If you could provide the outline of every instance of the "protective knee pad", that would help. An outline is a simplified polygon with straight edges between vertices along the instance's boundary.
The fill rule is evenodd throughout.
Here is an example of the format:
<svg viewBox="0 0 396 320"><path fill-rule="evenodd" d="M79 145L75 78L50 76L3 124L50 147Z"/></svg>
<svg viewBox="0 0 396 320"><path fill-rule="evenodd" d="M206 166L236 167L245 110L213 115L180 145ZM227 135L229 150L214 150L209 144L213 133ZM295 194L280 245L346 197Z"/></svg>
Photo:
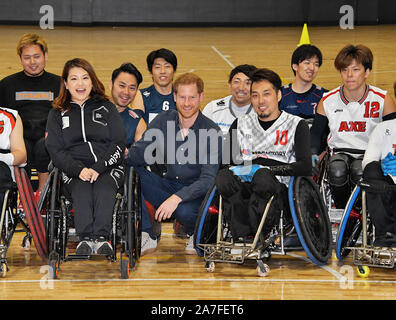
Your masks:
<svg viewBox="0 0 396 320"><path fill-rule="evenodd" d="M337 187L346 185L348 181L349 164L348 166L348 158L346 155L340 154L336 154L332 156L331 155L327 169L328 178L330 185L337 186Z"/></svg>
<svg viewBox="0 0 396 320"><path fill-rule="evenodd" d="M362 163L362 159L357 159L352 161L350 168L350 178L352 183L355 184L360 180L363 175Z"/></svg>

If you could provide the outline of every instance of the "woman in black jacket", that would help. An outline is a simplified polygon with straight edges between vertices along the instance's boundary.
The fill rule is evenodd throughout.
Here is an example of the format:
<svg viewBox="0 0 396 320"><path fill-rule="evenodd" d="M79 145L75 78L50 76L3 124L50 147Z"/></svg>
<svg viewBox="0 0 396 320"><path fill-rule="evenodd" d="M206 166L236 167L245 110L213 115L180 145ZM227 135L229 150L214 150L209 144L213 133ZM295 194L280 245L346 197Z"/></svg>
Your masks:
<svg viewBox="0 0 396 320"><path fill-rule="evenodd" d="M112 248L108 240L110 234L113 208L117 189L122 186L124 177L123 156L126 140L126 132L122 121L115 107L106 97L104 86L97 77L91 65L86 60L77 58L66 62L63 71L59 97L55 101L49 115L47 125L46 146L54 165L62 171L62 177L66 192L70 194L73 202L75 227L80 240L76 250L76 254L87 255L95 253L109 256L112 252Z"/></svg>

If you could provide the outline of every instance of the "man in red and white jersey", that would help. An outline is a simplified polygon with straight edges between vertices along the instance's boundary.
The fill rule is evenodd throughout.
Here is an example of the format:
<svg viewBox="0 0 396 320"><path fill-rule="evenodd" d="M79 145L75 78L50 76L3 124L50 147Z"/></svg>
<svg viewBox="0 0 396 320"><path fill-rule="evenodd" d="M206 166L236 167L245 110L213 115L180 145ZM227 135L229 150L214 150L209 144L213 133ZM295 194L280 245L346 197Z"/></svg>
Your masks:
<svg viewBox="0 0 396 320"><path fill-rule="evenodd" d="M27 161L27 155L23 135L23 128L22 121L16 110L5 108L0 108L0 206L3 202L4 193L9 187L9 182L15 180L14 173L11 166L23 164Z"/></svg>
<svg viewBox="0 0 396 320"><path fill-rule="evenodd" d="M391 97L383 90L365 83L372 69L373 57L371 50L363 45L346 45L338 54L335 59L334 65L341 75L342 85L324 94L322 99L319 103L313 126L311 130L312 156L313 167L316 168L320 152L320 141L328 126L330 131L328 138L328 145L331 155L327 168L329 182L334 200L337 208L344 208L348 199L352 185L361 178L362 172L361 162L363 153L367 147L370 135L377 124L384 120L391 119L396 116L396 107Z"/></svg>

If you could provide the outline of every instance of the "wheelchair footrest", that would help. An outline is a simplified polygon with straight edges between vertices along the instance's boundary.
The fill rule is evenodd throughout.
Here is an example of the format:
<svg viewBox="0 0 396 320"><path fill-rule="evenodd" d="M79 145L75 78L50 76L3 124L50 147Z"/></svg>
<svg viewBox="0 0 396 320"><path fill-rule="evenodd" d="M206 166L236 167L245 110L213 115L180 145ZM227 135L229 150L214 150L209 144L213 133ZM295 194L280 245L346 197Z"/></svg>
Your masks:
<svg viewBox="0 0 396 320"><path fill-rule="evenodd" d="M197 246L204 251L204 257L205 261L222 262L234 263L239 264L243 264L246 259L261 259L263 254L260 252L262 251L257 249L253 250L251 244L237 243L223 242L213 244L198 244Z"/></svg>
<svg viewBox="0 0 396 320"><path fill-rule="evenodd" d="M92 256L93 255L80 255L70 254L66 256L65 260L68 261L75 261L73 260L81 261L90 260Z"/></svg>
<svg viewBox="0 0 396 320"><path fill-rule="evenodd" d="M396 248L378 247L348 247L347 249L353 250L353 261L355 265L363 265L375 267L394 268L395 264L396 256Z"/></svg>

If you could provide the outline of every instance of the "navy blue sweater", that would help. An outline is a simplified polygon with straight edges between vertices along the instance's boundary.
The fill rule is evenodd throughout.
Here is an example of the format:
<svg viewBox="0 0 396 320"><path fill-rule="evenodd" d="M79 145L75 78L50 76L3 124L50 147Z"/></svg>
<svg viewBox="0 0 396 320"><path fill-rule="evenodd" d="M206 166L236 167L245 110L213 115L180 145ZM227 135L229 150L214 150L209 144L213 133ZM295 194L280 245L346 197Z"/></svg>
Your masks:
<svg viewBox="0 0 396 320"><path fill-rule="evenodd" d="M183 201L193 200L198 198L204 196L214 181L218 170L221 159L222 137L221 129L215 123L200 112L196 120L185 139L181 136L177 110L168 110L157 115L149 125L142 138L133 146L129 150L129 158L127 163L136 166L144 166L156 163L165 164L167 171L164 178L182 183L185 187L176 193Z"/></svg>

